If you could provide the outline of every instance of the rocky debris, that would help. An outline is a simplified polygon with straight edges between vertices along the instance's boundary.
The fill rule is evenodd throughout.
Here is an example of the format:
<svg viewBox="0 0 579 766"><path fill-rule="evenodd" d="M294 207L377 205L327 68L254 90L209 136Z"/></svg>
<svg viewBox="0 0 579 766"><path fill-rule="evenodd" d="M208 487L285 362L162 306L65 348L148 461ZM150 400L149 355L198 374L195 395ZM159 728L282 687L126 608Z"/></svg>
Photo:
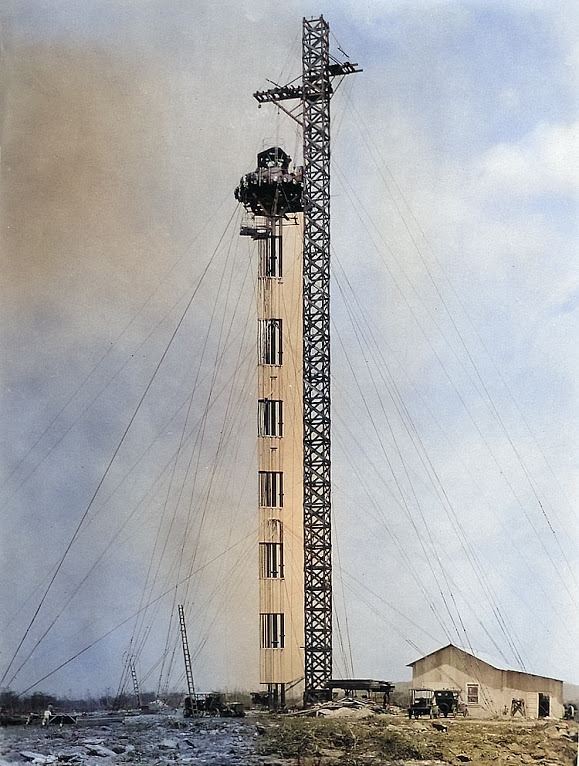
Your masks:
<svg viewBox="0 0 579 766"><path fill-rule="evenodd" d="M345 718L362 719L385 714L385 709L368 698L348 697L339 698L327 702L318 704L304 711L299 711L293 715L304 716L338 718Z"/></svg>
<svg viewBox="0 0 579 766"><path fill-rule="evenodd" d="M176 740L170 739L165 739L158 744L159 748L164 749L177 749L179 746ZM187 742L193 746L194 745L190 741L184 741Z"/></svg>
<svg viewBox="0 0 579 766"><path fill-rule="evenodd" d="M172 766L176 763L194 766L263 766L264 760L255 751L256 732L254 723L241 719L202 718L185 720L165 714L128 717L121 724L96 727L92 730L84 721L82 727L71 726L54 728L37 726L0 728L0 766L22 766L26 764L67 764L74 766Z"/></svg>
<svg viewBox="0 0 579 766"><path fill-rule="evenodd" d="M44 764L53 763L57 761L57 757L53 755L44 755L32 751L24 750L19 753L26 761L29 761L35 764Z"/></svg>
<svg viewBox="0 0 579 766"><path fill-rule="evenodd" d="M317 715L307 718L305 714L238 719L203 718L185 719L165 714L127 717L122 724L94 727L61 727L21 726L0 728L0 766L24 766L28 764L68 766L174 766L179 763L194 766L296 766L298 757L302 766L365 766L383 764L402 766L501 766L571 766L577 750L577 723L564 721L480 721L457 719L445 721L447 732L436 731L430 722L384 714L382 709L362 700L338 704L334 703L317 706ZM340 710L355 714L344 718ZM359 720L355 716L368 712L368 716Z"/></svg>
<svg viewBox="0 0 579 766"><path fill-rule="evenodd" d="M117 753L113 750L103 746L102 744L96 743L86 743L85 747L87 754L97 756L104 758L110 757L114 757Z"/></svg>

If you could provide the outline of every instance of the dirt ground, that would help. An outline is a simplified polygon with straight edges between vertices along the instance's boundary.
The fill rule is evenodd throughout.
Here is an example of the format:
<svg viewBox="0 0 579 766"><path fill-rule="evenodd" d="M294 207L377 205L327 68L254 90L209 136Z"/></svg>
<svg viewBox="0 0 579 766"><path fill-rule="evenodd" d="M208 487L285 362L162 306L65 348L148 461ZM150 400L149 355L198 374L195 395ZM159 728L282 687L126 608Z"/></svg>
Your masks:
<svg viewBox="0 0 579 766"><path fill-rule="evenodd" d="M433 721L426 719L412 720L399 716L380 715L360 720L345 718L281 718L275 723L269 722L260 741L261 752L295 757L293 762L308 766L361 766L365 764L413 764L420 763L470 764L474 766L516 766L535 763L544 766L570 766L576 764L578 724L561 721L475 721L462 718Z"/></svg>
<svg viewBox="0 0 579 766"><path fill-rule="evenodd" d="M127 717L123 723L93 726L19 726L0 729L0 766L28 763L43 764L70 764L78 766L113 766L117 764L148 764L155 766L190 764L197 766L358 766L369 764L426 765L516 766L535 763L539 766L572 766L577 754L577 723L558 721L505 721L489 722L450 718L440 723L424 719L411 721L401 716L380 715L365 719L250 716L243 719L202 718L194 720L169 715ZM435 728L436 723L449 727L446 731Z"/></svg>

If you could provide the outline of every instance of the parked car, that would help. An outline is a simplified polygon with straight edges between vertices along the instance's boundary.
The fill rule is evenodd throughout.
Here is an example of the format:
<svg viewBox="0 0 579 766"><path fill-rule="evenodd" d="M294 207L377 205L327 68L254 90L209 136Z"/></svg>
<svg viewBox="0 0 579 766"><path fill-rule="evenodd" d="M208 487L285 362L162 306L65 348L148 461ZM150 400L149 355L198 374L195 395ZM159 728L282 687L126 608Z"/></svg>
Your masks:
<svg viewBox="0 0 579 766"><path fill-rule="evenodd" d="M435 702L440 714L446 718L450 715L456 715L459 711L460 700L459 699L459 692L451 690L437 690L434 692Z"/></svg>

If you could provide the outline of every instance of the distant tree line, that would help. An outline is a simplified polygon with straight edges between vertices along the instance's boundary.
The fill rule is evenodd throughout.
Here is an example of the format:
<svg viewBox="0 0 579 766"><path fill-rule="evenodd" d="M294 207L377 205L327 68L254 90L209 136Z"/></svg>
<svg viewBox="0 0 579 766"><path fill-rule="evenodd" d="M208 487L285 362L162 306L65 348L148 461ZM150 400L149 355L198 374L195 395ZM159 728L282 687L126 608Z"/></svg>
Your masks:
<svg viewBox="0 0 579 766"><path fill-rule="evenodd" d="M122 694L117 697L109 695L79 699L62 698L42 692L36 692L30 695L20 695L13 691L7 689L0 691L0 708L5 712L16 714L41 713L50 705L56 710L64 712L90 712L106 709L130 709L138 706L133 695ZM150 704L157 696L152 692L143 692L142 697L142 704Z"/></svg>

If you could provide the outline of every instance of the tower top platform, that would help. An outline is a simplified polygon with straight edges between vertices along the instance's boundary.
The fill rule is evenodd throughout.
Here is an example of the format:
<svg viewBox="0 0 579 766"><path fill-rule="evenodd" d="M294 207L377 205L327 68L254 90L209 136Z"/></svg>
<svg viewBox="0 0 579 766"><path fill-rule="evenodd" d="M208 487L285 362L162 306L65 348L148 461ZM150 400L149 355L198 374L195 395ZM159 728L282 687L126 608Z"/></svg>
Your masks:
<svg viewBox="0 0 579 766"><path fill-rule="evenodd" d="M302 168L297 168L290 170L291 158L284 150L278 147L272 147L257 154L257 166L256 170L243 176L240 181L239 185L235 190L235 198L245 206L253 215L271 217L282 217L290 213L295 213L303 211L302 192Z"/></svg>

